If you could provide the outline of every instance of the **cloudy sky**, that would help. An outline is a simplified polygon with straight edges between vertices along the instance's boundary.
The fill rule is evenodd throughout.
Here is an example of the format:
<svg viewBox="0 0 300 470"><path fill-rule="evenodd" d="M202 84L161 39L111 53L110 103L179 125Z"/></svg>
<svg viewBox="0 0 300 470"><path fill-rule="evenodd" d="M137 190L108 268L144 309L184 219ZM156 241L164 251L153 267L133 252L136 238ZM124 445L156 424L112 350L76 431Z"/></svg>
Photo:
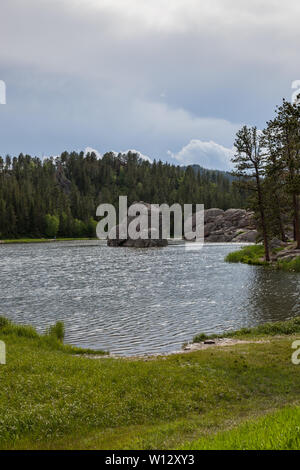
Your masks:
<svg viewBox="0 0 300 470"><path fill-rule="evenodd" d="M111 150L137 149L147 156L181 164L199 163L209 168L228 169L235 134L241 125L246 124L263 127L282 97L291 98L293 81L300 78L299 51L299 38L300 2L296 0L285 2L278 0L205 0L1 0L0 13L0 80L5 81L7 89L7 105L0 105L0 154L30 153L38 156L59 154L64 150L84 150L87 146L96 149L101 153Z"/></svg>

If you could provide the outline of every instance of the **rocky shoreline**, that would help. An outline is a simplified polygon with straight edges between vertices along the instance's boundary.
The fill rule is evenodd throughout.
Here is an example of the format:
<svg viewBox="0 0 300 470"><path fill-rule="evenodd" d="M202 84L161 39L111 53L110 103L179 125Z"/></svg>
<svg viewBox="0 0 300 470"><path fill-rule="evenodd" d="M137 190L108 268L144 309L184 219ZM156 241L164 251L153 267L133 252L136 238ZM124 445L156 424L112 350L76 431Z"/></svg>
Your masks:
<svg viewBox="0 0 300 470"><path fill-rule="evenodd" d="M271 240L271 245L274 246L277 241L279 242L276 247L275 247L271 253L271 263L284 262L289 263L294 261L298 259L300 259L300 250L296 248L296 243L283 243L276 239ZM280 249L280 251L276 251L276 249ZM280 246L278 246L279 244L280 243Z"/></svg>

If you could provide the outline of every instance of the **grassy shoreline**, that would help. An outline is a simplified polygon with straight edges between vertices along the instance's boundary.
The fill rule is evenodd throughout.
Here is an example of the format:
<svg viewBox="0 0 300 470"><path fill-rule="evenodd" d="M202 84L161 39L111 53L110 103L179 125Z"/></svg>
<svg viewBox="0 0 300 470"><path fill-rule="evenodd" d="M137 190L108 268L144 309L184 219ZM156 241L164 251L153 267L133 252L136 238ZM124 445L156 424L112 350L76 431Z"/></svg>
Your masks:
<svg viewBox="0 0 300 470"><path fill-rule="evenodd" d="M5 341L7 350L7 365L0 365L0 449L155 449L204 448L215 445L233 446L230 433L234 432L243 448L251 448L254 439L248 441L244 426L250 425L253 429L264 429L263 419L267 418L272 442L261 441L268 448L294 448L296 442L283 439L276 413L288 408L298 410L300 382L299 367L291 363L291 344L297 337L300 318L294 320L294 328L288 322L283 336L283 322L278 330L280 335L276 335L267 328L264 342L212 348L205 350L162 357L154 357L151 361L113 358L92 359L65 348L60 339L62 335L61 326L55 327L45 335L39 335L30 327L17 326L2 319L0 326L0 340Z"/></svg>
<svg viewBox="0 0 300 470"><path fill-rule="evenodd" d="M285 321L269 322L253 327L245 328L239 329L241 330L229 331L221 334L217 334L207 335L203 333L196 335L193 339L193 343L197 343L202 342L209 339L224 338L231 338L243 340L254 339L261 339L267 337L281 336L288 335L300 334L300 317L296 317Z"/></svg>
<svg viewBox="0 0 300 470"><path fill-rule="evenodd" d="M93 240L98 240L98 238L90 237L91 238L85 237L80 237L78 238L62 238L50 239L42 238L40 239L36 238L32 238L12 239L8 239L0 240L0 244L17 244L38 243L51 243L68 241Z"/></svg>
<svg viewBox="0 0 300 470"><path fill-rule="evenodd" d="M35 328L29 325L20 325L14 323L5 317L0 316L0 339L5 340L5 338L13 338L17 340L20 338L24 338L39 346L40 347L55 351L60 351L66 354L79 355L109 355L107 351L82 348L67 344L64 344L65 329L63 322L58 322L47 329L44 334L38 333Z"/></svg>
<svg viewBox="0 0 300 470"><path fill-rule="evenodd" d="M251 245L243 248L239 250L228 254L225 259L226 262L235 263L242 263L252 265L270 267L272 268L289 272L300 272L300 256L294 259L286 260L280 260L280 259L269 262L264 261L264 247L261 245Z"/></svg>

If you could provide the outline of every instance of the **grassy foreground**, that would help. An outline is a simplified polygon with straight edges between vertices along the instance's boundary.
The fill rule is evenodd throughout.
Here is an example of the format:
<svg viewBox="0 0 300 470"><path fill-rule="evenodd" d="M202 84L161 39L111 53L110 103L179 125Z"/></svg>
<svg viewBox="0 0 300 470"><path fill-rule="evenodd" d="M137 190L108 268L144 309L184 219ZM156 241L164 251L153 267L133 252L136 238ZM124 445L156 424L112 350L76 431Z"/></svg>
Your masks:
<svg viewBox="0 0 300 470"><path fill-rule="evenodd" d="M33 328L17 326L2 319L0 325L0 339L6 342L8 364L0 366L0 449L166 449L187 448L236 447L251 448L259 442L254 439L256 431L263 437L268 426L270 439L261 439L262 448L294 448L300 441L287 439L293 432L295 419L299 416L300 367L291 363L292 341L296 340L300 318L297 318L293 329L280 330L282 336L265 336L262 342L223 347L217 347L195 352L154 358L148 361L139 359L90 358L86 355L75 356L81 351L62 344L62 325L57 325L42 336L37 334ZM282 411L275 411L288 406Z"/></svg>
<svg viewBox="0 0 300 470"><path fill-rule="evenodd" d="M238 450L274 450L300 450L300 406L287 407L257 420L247 422L229 431L219 433L215 436L200 439L188 445L187 449L220 450L229 450L233 449Z"/></svg>
<svg viewBox="0 0 300 470"><path fill-rule="evenodd" d="M228 254L224 261L235 263L245 263L250 265L271 266L277 269L293 272L300 272L300 256L295 259L289 261L287 260L279 260L270 264L264 261L264 247L261 245L251 245L243 248L239 250Z"/></svg>

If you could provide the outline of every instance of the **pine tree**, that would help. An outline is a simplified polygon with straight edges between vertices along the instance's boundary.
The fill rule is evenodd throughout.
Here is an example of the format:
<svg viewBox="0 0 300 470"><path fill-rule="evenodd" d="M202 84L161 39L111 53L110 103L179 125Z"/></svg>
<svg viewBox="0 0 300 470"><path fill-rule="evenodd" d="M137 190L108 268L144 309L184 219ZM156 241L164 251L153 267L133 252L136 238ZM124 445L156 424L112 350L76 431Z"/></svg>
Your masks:
<svg viewBox="0 0 300 470"><path fill-rule="evenodd" d="M262 179L265 169L265 159L262 153L261 140L256 127L250 128L245 126L236 134L235 147L237 152L235 156L232 160L235 166L236 170L234 174L239 180L238 182L239 186L249 191L254 191L256 195L264 243L265 255L265 260L270 262L269 246L265 213L265 204L263 190Z"/></svg>
<svg viewBox="0 0 300 470"><path fill-rule="evenodd" d="M294 238L297 243L297 249L300 249L300 227L299 206L300 184L300 104L292 104L284 100L283 103L276 111L276 117L268 123L268 128L272 135L277 157L276 164L280 171L284 182L286 192L291 195L292 199L294 224Z"/></svg>

